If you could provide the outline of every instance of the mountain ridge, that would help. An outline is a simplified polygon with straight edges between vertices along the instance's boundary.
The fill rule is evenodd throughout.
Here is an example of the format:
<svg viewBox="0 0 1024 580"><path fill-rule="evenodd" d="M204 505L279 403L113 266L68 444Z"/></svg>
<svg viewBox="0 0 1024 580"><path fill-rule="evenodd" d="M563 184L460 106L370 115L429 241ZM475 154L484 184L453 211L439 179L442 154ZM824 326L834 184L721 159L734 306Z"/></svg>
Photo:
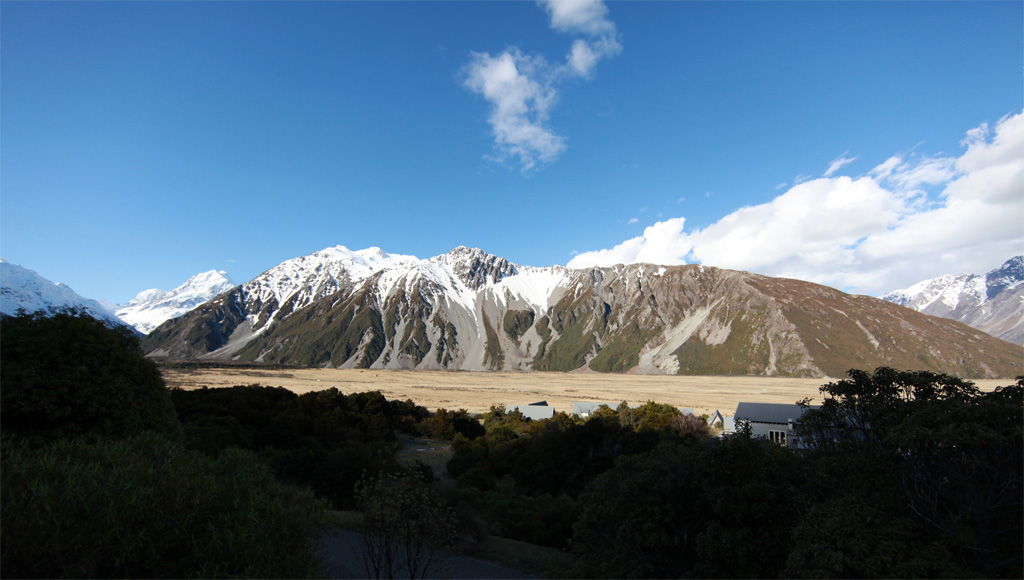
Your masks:
<svg viewBox="0 0 1024 580"><path fill-rule="evenodd" d="M1024 256L1015 256L984 275L975 274L943 275L921 281L907 288L886 293L880 298L927 314L959 321L1015 344L1024 345Z"/></svg>
<svg viewBox="0 0 1024 580"><path fill-rule="evenodd" d="M670 266L643 264L574 270L558 266L543 268L521 266L474 248L461 247L426 260L388 254L376 249L353 251L337 246L280 264L177 319L163 324L143 339L144 349L154 357L236 360L336 367L471 370L587 370L650 373L840 376L851 367L870 368L883 365L953 373L973 377L1020 375L1024 350L959 323L933 318L875 298L849 295L826 286L698 265Z"/></svg>
<svg viewBox="0 0 1024 580"><path fill-rule="evenodd" d="M194 275L171 291L152 289L142 291L126 304L115 309L114 313L117 317L143 334L147 334L165 321L182 315L222 293L234 288L235 284L225 271L212 270Z"/></svg>
<svg viewBox="0 0 1024 580"><path fill-rule="evenodd" d="M14 317L20 309L28 313L41 312L51 315L61 312L81 311L112 326L132 326L123 322L98 301L82 297L67 285L50 281L32 270L0 258L0 314Z"/></svg>

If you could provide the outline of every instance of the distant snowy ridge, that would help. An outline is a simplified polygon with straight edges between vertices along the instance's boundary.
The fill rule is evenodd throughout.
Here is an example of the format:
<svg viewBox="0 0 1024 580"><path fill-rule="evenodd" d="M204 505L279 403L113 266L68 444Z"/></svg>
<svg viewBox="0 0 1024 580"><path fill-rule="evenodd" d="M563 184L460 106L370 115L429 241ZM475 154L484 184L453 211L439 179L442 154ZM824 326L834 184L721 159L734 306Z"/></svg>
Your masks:
<svg viewBox="0 0 1024 580"><path fill-rule="evenodd" d="M28 313L41 312L50 315L75 309L80 310L98 319L103 320L112 325L125 325L98 301L82 297L66 285L48 280L34 271L6 261L0 258L0 314L14 316L21 309Z"/></svg>
<svg viewBox="0 0 1024 580"><path fill-rule="evenodd" d="M975 274L943 275L919 282L905 289L893 291L883 295L881 299L928 314L959 321L1014 344L1024 344L1024 256L1015 256L1001 266L983 275Z"/></svg>
<svg viewBox="0 0 1024 580"><path fill-rule="evenodd" d="M144 290L126 304L116 308L115 313L119 319L132 326L142 333L147 334L164 322L183 315L201 304L235 287L234 283L225 271L210 270L194 276L173 290L167 291L156 289Z"/></svg>

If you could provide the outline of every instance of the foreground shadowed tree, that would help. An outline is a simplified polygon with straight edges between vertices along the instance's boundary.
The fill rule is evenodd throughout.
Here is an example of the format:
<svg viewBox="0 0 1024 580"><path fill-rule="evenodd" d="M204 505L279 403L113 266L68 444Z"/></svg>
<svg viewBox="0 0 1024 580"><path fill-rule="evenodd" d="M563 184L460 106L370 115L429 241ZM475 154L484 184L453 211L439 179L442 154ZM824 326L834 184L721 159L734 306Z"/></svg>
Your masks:
<svg viewBox="0 0 1024 580"><path fill-rule="evenodd" d="M109 328L104 323L79 312L68 312L47 317L39 313L5 317L0 325L0 350L4 359L0 369L0 421L4 432L45 440L81 435L117 437L128 436L148 430L167 431L175 427L176 417L169 393L155 364L144 357L134 333L126 327Z"/></svg>
<svg viewBox="0 0 1024 580"><path fill-rule="evenodd" d="M725 439L707 440L695 446L663 445L648 453L620 458L613 469L597 477L586 493L580 497L581 512L572 537L575 576L620 578L737 577L775 577L783 570L789 549L789 530L798 511L800 482L799 459L792 451L764 440L741 435Z"/></svg>
<svg viewBox="0 0 1024 580"><path fill-rule="evenodd" d="M362 557L368 578L428 578L444 576L447 552L454 547L456 534L454 514L414 472L394 471L363 478L356 486L356 495L359 508L363 512Z"/></svg>
<svg viewBox="0 0 1024 580"><path fill-rule="evenodd" d="M1024 529L1024 380L983 394L971 383L955 377L923 371L904 372L882 367L872 373L850 370L849 378L822 386L826 399L819 408L806 411L797 432L811 448L806 460L814 482L812 489L816 501L794 532L797 548L790 557L788 576L847 576L870 577L972 576L1018 578L1024 576L1021 546Z"/></svg>
<svg viewBox="0 0 1024 580"><path fill-rule="evenodd" d="M4 578L281 578L315 577L320 573L313 537L325 523L326 504L308 492L281 486L251 452L233 448L213 457L187 450L165 435L147 433L117 440L79 438L32 445L5 434L2 446L3 468L0 472L3 519L0 538Z"/></svg>

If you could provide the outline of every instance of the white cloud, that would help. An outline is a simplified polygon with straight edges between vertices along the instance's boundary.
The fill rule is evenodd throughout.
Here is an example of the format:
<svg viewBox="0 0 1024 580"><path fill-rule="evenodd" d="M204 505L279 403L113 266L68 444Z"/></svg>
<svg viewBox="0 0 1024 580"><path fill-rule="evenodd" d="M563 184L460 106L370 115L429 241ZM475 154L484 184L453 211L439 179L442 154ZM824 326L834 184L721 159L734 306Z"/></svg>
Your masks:
<svg viewBox="0 0 1024 580"><path fill-rule="evenodd" d="M939 185L947 182L955 176L954 160L950 158L936 157L919 157L908 160L901 155L895 155L871 170L870 174L874 176L888 187L906 197L910 197L921 194L923 186Z"/></svg>
<svg viewBox="0 0 1024 580"><path fill-rule="evenodd" d="M702 263L714 265L727 264L730 268L755 269L774 264L785 264L795 260L817 262L828 256L841 254L842 250L872 232L884 229L898 218L902 205L898 198L890 195L869 178L852 179L847 177L817 179L797 185L768 203L740 209L694 235L695 244L694 257Z"/></svg>
<svg viewBox="0 0 1024 580"><path fill-rule="evenodd" d="M557 97L554 89L539 82L535 78L538 69L544 68L544 62L523 55L517 50L513 49L497 56L481 53L473 53L471 61L465 69L465 85L481 95L493 105L489 119L497 147L502 157L517 157L524 172L534 169L537 164L553 161L565 148L565 140L545 127L549 108Z"/></svg>
<svg viewBox="0 0 1024 580"><path fill-rule="evenodd" d="M625 241L610 249L579 253L567 263L569 268L584 268L596 266L609 266L617 264L642 262L668 265L685 264L685 257L691 249L687 236L683 231L684 218L680 217L659 222L646 228L643 235Z"/></svg>
<svg viewBox="0 0 1024 580"><path fill-rule="evenodd" d="M496 160L503 161L510 157L517 158L523 171L528 172L553 161L566 149L566 140L547 127L548 111L557 98L556 85L568 77L592 78L597 62L602 58L619 54L622 49L614 24L607 17L607 7L599 0L549 0L538 3L549 13L551 27L557 31L586 36L573 41L564 66L551 66L541 57L525 56L518 48L513 47L496 56L485 53L474 53L464 69L464 85L482 95L492 106L489 120L498 153Z"/></svg>
<svg viewBox="0 0 1024 580"><path fill-rule="evenodd" d="M683 217L663 221L648 227L643 235L606 250L580 253L568 264L572 267L639 262L678 264L686 259L710 265L753 271L769 275L798 278L860 292L877 294L906 286L941 273L984 272L1024 250L1024 112L1001 119L993 131L986 124L968 132L963 144L967 149L959 158L893 156L862 177L832 176L798 183L768 203L738 209L703 229L685 233Z"/></svg>
<svg viewBox="0 0 1024 580"><path fill-rule="evenodd" d="M594 36L601 36L615 33L614 23L607 19L608 11L602 0L543 0L538 2L549 14L552 28L562 32L587 34Z"/></svg>
<svg viewBox="0 0 1024 580"><path fill-rule="evenodd" d="M639 219L634 217L628 220L627 224L634 224L639 222Z"/></svg>
<svg viewBox="0 0 1024 580"><path fill-rule="evenodd" d="M851 163L857 159L857 157L847 158L848 151L831 162L824 174L825 177L828 177L843 167Z"/></svg>

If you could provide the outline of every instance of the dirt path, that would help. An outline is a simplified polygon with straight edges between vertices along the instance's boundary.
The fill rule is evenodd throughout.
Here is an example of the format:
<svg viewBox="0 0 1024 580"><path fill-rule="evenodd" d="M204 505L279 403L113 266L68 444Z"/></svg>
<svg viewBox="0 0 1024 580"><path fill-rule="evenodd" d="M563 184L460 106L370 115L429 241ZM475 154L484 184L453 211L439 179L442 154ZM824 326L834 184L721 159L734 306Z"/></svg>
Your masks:
<svg viewBox="0 0 1024 580"><path fill-rule="evenodd" d="M330 579L355 579L366 578L367 574L361 558L362 547L359 533L346 530L338 530L320 538L318 545L318 554L323 565L325 576ZM539 578L538 575L516 570L491 561L451 553L444 559L439 577L455 579L524 579Z"/></svg>
<svg viewBox="0 0 1024 580"><path fill-rule="evenodd" d="M610 374L589 372L569 373L534 372L526 373L492 372L401 371L363 369L298 369L276 370L222 368L191 370L167 368L162 371L168 386L184 388L213 387L253 384L283 387L299 394L333 387L344 393L378 390L388 399L410 400L431 410L463 408L474 413L486 412L492 405L525 404L545 400L558 411L570 411L574 402L602 402L614 407L624 400L633 406L650 400L675 406L694 408L697 414L712 413L718 408L725 415L732 415L738 402L794 403L808 396L815 402L821 402L819 388L833 379L812 379L761 377L741 377ZM1011 384L1010 380L975 381L982 390L990 390L999 385Z"/></svg>

